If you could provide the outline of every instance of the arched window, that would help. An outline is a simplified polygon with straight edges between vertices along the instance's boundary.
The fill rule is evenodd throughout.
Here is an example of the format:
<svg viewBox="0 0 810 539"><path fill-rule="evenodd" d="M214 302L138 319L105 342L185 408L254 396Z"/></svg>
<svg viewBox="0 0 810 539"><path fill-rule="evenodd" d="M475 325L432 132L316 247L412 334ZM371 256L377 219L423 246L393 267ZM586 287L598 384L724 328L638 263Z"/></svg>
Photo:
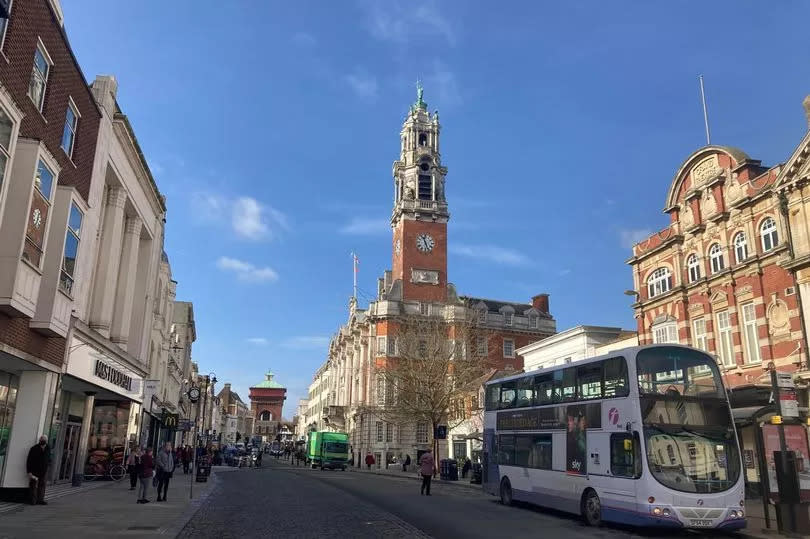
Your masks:
<svg viewBox="0 0 810 539"><path fill-rule="evenodd" d="M427 146L427 135L424 133L420 133L418 138L419 144L419 146Z"/></svg>
<svg viewBox="0 0 810 539"><path fill-rule="evenodd" d="M734 248L736 261L738 264L744 261L748 258L747 242L745 234L742 231L735 236L734 241Z"/></svg>
<svg viewBox="0 0 810 539"><path fill-rule="evenodd" d="M648 287L649 297L653 297L669 291L672 287L671 271L667 268L663 267L655 270L648 279Z"/></svg>
<svg viewBox="0 0 810 539"><path fill-rule="evenodd" d="M701 278L700 262L696 254L691 254L687 260L688 273L689 277L689 282L695 282Z"/></svg>
<svg viewBox="0 0 810 539"><path fill-rule="evenodd" d="M260 421L271 421L272 419L272 413L266 410L260 414Z"/></svg>
<svg viewBox="0 0 810 539"><path fill-rule="evenodd" d="M776 227L776 223L774 219L768 216L760 225L760 233L763 252L767 252L774 248L779 244L777 228Z"/></svg>
<svg viewBox="0 0 810 539"><path fill-rule="evenodd" d="M713 274L717 273L721 271L725 268L725 264L724 260L723 251L719 244L715 243L711 247L709 252L711 264L711 269Z"/></svg>

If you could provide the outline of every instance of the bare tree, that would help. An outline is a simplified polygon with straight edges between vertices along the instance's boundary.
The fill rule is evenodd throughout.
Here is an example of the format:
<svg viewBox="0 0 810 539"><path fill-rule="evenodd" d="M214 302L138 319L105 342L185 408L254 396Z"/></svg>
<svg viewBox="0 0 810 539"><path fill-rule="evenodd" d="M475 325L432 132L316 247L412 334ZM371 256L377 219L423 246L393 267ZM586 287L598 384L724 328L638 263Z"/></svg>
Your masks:
<svg viewBox="0 0 810 539"><path fill-rule="evenodd" d="M487 359L483 353L479 355L478 339L487 337L470 316L472 311L461 306L452 306L448 317L428 316L401 316L390 324L396 339L395 354L385 359L378 359L375 368L378 407L375 412L389 422L401 425L423 422L429 426L428 439L436 456L438 447L435 434L437 426L446 425L449 430L464 421L464 414L450 414L451 407L460 402L464 402L479 389L482 377L487 371Z"/></svg>

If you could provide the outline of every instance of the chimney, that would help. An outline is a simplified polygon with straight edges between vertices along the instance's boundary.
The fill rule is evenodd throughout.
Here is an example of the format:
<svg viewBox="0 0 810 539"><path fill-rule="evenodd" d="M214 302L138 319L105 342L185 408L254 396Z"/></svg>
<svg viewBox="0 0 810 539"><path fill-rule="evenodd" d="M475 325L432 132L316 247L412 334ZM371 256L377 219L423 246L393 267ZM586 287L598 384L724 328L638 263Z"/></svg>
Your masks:
<svg viewBox="0 0 810 539"><path fill-rule="evenodd" d="M808 127L810 128L810 95L807 95L803 101L803 106L805 113L806 118L808 123Z"/></svg>
<svg viewBox="0 0 810 539"><path fill-rule="evenodd" d="M542 313L550 314L549 307L549 295L545 293L532 297L532 306L537 310Z"/></svg>
<svg viewBox="0 0 810 539"><path fill-rule="evenodd" d="M385 270L384 275L384 286L386 291L390 290L390 289L392 282L392 271L390 270Z"/></svg>

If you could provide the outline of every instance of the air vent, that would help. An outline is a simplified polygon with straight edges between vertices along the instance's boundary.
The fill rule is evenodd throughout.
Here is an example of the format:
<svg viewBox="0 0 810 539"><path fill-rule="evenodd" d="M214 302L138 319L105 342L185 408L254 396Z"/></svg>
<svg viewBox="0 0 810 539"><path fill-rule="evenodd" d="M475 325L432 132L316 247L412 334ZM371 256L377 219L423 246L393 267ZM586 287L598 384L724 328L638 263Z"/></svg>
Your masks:
<svg viewBox="0 0 810 539"><path fill-rule="evenodd" d="M785 289L785 294L786 296L790 296L795 294L795 288L793 287L789 287Z"/></svg>

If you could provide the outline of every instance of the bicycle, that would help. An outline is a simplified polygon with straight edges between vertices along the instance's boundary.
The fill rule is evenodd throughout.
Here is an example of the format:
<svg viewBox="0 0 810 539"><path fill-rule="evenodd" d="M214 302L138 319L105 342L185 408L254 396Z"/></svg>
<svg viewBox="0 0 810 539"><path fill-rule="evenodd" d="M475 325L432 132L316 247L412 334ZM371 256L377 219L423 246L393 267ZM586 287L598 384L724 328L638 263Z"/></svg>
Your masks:
<svg viewBox="0 0 810 539"><path fill-rule="evenodd" d="M127 475L126 467L119 463L110 465L108 469L106 465L110 463L107 460L106 462L88 463L85 467L85 471L83 476L85 481L92 481L97 479L106 477L113 481L119 481Z"/></svg>

